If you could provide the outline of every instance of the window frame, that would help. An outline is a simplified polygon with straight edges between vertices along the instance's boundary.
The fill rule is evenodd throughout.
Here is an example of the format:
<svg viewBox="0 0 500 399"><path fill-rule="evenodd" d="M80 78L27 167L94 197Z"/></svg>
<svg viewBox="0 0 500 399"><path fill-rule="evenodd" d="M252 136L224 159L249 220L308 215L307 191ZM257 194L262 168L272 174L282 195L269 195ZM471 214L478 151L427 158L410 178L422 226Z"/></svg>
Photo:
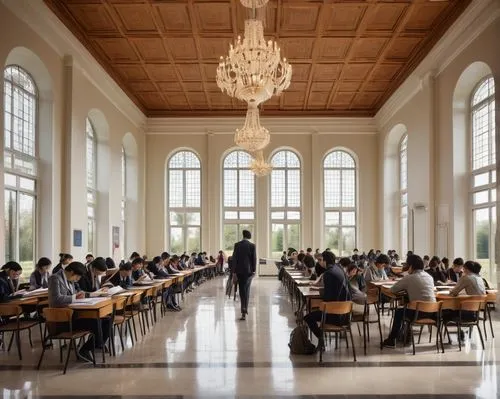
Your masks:
<svg viewBox="0 0 500 399"><path fill-rule="evenodd" d="M97 180L98 176L98 159L97 155L98 149L98 141L96 129L90 117L87 116L86 121L86 148L86 183L87 205L87 238L86 247L88 252L94 254L97 252L97 221L98 199L98 184ZM88 149L88 143L90 139L93 144L92 158L93 170L92 186L89 186L88 181L88 170L89 166ZM89 229L90 224L92 224L92 248L90 248L91 235ZM93 217L89 217L89 209L93 208ZM89 201L89 196L93 197L93 201ZM90 127L91 134L90 136L88 127Z"/></svg>
<svg viewBox="0 0 500 399"><path fill-rule="evenodd" d="M121 250L122 254L122 258L125 259L127 255L127 250L126 246L127 240L127 225L126 221L127 217L126 213L127 211L127 155L124 147L122 145L121 150L121 184L121 222L122 232L123 246Z"/></svg>
<svg viewBox="0 0 500 399"><path fill-rule="evenodd" d="M409 216L408 193L408 133L404 133L399 143L398 149L399 159L398 163L399 167L398 188L399 186L399 217L400 249L402 254L406 254L409 249ZM403 153L405 157L405 167L406 171L405 182L405 188L402 183L403 172ZM403 233L403 224L406 223L406 237ZM406 208L406 215L404 214L403 209ZM406 205L404 199L405 195L406 197Z"/></svg>
<svg viewBox="0 0 500 399"><path fill-rule="evenodd" d="M40 178L38 169L39 157L39 128L40 92L35 80L28 70L17 64L8 64L3 69L3 86L4 106L3 110L4 126L3 136L4 140L3 152L4 156L4 171L3 175L4 183L4 210L6 205L5 198L5 192L8 190L16 193L16 230L13 237L9 234L10 238L14 238L15 242L14 246L15 256L7 259L7 252L4 237L5 261L13 260L20 261L20 199L21 195L28 195L33 197L33 220L32 251L33 255L32 270L28 269L24 272L29 272L33 271L38 255L38 247L39 205L39 194ZM11 86L11 95L10 110L9 114L14 116L14 98L13 93L15 88L22 91L25 95L30 96L33 102L33 155L17 150L13 148L13 128L14 118L11 116L10 133L10 148L6 148L6 134L7 128L5 123L7 110L6 101L6 84L5 73L10 68L16 68L23 73L33 86L33 92L31 92L24 87L11 80L8 81ZM15 167L14 159L26 160L32 162L34 173L28 173ZM34 181L34 190L23 189L19 183L22 178ZM6 184L5 180L6 174L15 176L16 180L16 186ZM6 165L6 154L9 154L11 160L10 165Z"/></svg>
<svg viewBox="0 0 500 399"><path fill-rule="evenodd" d="M182 252L187 251L192 252L194 251L199 252L202 247L202 226L203 222L202 207L202 195L203 191L202 170L202 164L199 155L194 151L190 149L178 149L171 154L167 160L166 175L166 238L165 246L172 252L172 228L182 228L182 233L183 247ZM199 171L199 207L186 207L186 171ZM182 172L183 192L182 198L183 206L179 207L174 207L170 205L170 172L173 170ZM183 153L188 153L193 155L198 162L199 167L193 167L171 168L171 163L174 158ZM199 228L199 235L198 239L201 247L197 249L188 248L188 230L191 228ZM171 224L170 215L171 211L183 215L183 224L177 225ZM199 213L200 217L200 221L199 225L192 224L188 224L186 214L189 213Z"/></svg>
<svg viewBox="0 0 500 399"><path fill-rule="evenodd" d="M322 189L323 199L322 203L323 207L323 216L322 218L323 232L322 236L323 240L323 246L326 246L327 236L327 228L339 228L339 246L337 256L348 256L346 251L343 247L343 237L342 228L354 228L354 248L358 247L358 237L359 233L358 229L359 221L359 216L358 183L359 179L358 172L358 161L356 155L346 148L337 147L327 152L324 157L322 163L322 174L323 180ZM340 170L340 181L339 179L340 194L339 198L342 198L342 189L343 175L342 171L354 171L354 207L344 207L341 201L339 207L326 207L326 192L325 188L326 180L326 170ZM325 166L327 159L336 152L347 154L352 161L355 167L330 167ZM327 224L326 219L328 212L339 212L339 224ZM354 212L354 225L348 224L343 224L342 219L342 214L345 212Z"/></svg>
<svg viewBox="0 0 500 399"><path fill-rule="evenodd" d="M251 171L250 166L252 157L250 153L244 150L238 148L234 148L224 154L222 160L222 183L221 187L222 191L222 199L221 203L222 209L221 249L229 251L230 249L228 245L226 249L225 236L225 225L236 225L237 232L236 243L242 236L242 230L248 226L252 229L252 239L255 239L255 235L257 230L256 200L257 198L257 183L255 175L252 172L253 180L253 207L249 207L241 206L240 195L241 173L239 172L246 170ZM225 199L226 195L225 188L225 178L227 170L231 170L236 171L236 200L237 206L225 206ZM230 166L226 167L226 159L235 152L237 156L237 167ZM246 155L251 158L248 167L240 165L239 154L241 153ZM240 218L241 212L253 212L253 219L248 219ZM237 212L237 218L232 219L226 218L226 212Z"/></svg>
<svg viewBox="0 0 500 399"><path fill-rule="evenodd" d="M298 246L302 247L303 238L302 215L303 196L302 191L303 184L302 167L302 162L298 153L291 149L287 148L279 148L270 156L270 163L273 168L270 175L269 182L269 210L270 214L269 221L269 252L273 257L273 225L283 225L283 247L280 252L280 256L283 251L292 246L288 236L290 226L297 225L299 230L299 235ZM279 171L284 171L284 185L285 205L281 207L273 206L273 188L272 184L273 174ZM289 170L294 170L298 171L299 181L299 206L288 206L289 192ZM280 153L284 153L285 157L285 166L276 166L273 161ZM288 153L294 155L299 163L297 167L289 165ZM298 219L288 219L288 212L298 212ZM273 213L283 212L283 218L273 218Z"/></svg>

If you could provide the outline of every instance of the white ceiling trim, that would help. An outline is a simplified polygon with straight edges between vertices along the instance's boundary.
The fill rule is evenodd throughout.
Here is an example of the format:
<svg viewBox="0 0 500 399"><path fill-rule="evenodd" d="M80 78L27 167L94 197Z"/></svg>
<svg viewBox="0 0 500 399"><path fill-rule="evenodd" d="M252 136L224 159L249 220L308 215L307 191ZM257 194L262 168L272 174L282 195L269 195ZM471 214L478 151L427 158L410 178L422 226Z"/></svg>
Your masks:
<svg viewBox="0 0 500 399"><path fill-rule="evenodd" d="M337 117L313 118L261 117L262 124L273 134L347 134L351 135L366 134L370 135L377 134L377 127L373 118L339 118ZM197 135L214 134L234 134L236 128L241 128L245 122L243 117L228 117L224 118L149 118L146 129L147 134L154 135L168 135L191 134Z"/></svg>
<svg viewBox="0 0 500 399"><path fill-rule="evenodd" d="M387 124L394 115L418 93L422 90L424 81L429 75L437 76L445 70L461 52L465 49L485 30L500 16L500 0L474 0L471 4L449 29L412 73L386 102L375 116L376 124L382 132Z"/></svg>
<svg viewBox="0 0 500 399"><path fill-rule="evenodd" d="M100 65L84 46L80 42L52 12L41 0L1 0L3 4L11 10L19 19L23 21L32 29L49 45L54 49L61 58L69 55L73 57L75 66L79 68L87 79L136 127L141 128L146 121L146 117L143 113L120 87Z"/></svg>

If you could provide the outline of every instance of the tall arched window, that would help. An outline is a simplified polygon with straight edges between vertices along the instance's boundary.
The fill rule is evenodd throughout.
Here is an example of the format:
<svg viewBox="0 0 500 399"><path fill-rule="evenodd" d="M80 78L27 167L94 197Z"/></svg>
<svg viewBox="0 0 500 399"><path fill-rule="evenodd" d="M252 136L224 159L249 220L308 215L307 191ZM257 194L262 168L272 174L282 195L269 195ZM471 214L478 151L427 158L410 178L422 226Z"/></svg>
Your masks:
<svg viewBox="0 0 500 399"><path fill-rule="evenodd" d="M121 218L122 240L121 249L122 259L125 259L127 254L126 243L127 236L126 235L126 214L127 192L127 184L126 186L127 172L126 168L127 166L127 162L125 149L122 146L121 151Z"/></svg>
<svg viewBox="0 0 500 399"><path fill-rule="evenodd" d="M167 174L168 182L168 207L169 249L172 253L181 254L185 251L192 252L201 250L201 165L198 157L193 151L179 151L172 156L168 163L168 170Z"/></svg>
<svg viewBox="0 0 500 399"><path fill-rule="evenodd" d="M22 265L27 276L33 270L36 254L36 244L37 162L37 120L38 98L37 88L34 81L28 73L18 66L12 65L6 67L4 71L4 163L5 171L4 176L5 198L5 261L16 260Z"/></svg>
<svg viewBox="0 0 500 399"><path fill-rule="evenodd" d="M402 139L399 146L399 169L400 173L399 180L400 202L400 244L401 254L404 255L407 253L408 249L408 208L408 154L407 150L408 136L406 133Z"/></svg>
<svg viewBox="0 0 500 399"><path fill-rule="evenodd" d="M224 159L223 165L223 248L227 251L233 251L234 243L240 240L244 229L251 231L254 235L255 211L255 177L250 168L252 160L251 156L246 152L239 150L235 150L227 155Z"/></svg>
<svg viewBox="0 0 500 399"><path fill-rule="evenodd" d="M279 258L282 252L288 248L292 247L297 249L301 247L301 166L299 158L294 152L287 150L283 150L278 152L272 157L271 162L273 169L271 173L271 253L274 258Z"/></svg>
<svg viewBox="0 0 500 399"><path fill-rule="evenodd" d="M491 281L494 281L494 271L495 267L494 256L494 247L496 228L496 165L495 132L495 89L493 77L490 76L480 82L472 94L471 103L472 154L471 171L471 197L473 228L473 250L474 258L483 265L482 274Z"/></svg>
<svg viewBox="0 0 500 399"><path fill-rule="evenodd" d="M97 208L97 138L94 126L89 118L86 118L86 164L87 186L87 251L95 255L97 242L96 238L97 232L96 218Z"/></svg>
<svg viewBox="0 0 500 399"><path fill-rule="evenodd" d="M352 251L356 246L357 235L356 232L357 208L356 181L356 163L353 157L345 151L341 150L334 150L325 157L323 166L324 170L324 214L325 236L325 246L329 248L336 254L342 256L350 255Z"/></svg>

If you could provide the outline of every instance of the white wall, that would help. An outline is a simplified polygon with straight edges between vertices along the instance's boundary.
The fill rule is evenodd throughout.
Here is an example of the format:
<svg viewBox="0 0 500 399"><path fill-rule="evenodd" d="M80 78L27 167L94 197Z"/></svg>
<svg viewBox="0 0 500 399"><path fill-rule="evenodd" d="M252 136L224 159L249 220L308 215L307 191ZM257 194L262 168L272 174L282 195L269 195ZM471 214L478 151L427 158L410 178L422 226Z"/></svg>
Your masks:
<svg viewBox="0 0 500 399"><path fill-rule="evenodd" d="M87 249L73 247L72 233L74 229L83 229L86 244L86 236L85 119L88 115L99 115L99 128L103 123L107 128L98 130L99 142L99 181L98 256L111 256L111 226L120 226L121 176L121 149L124 136L129 135L128 141L135 141L135 175L137 180L131 200L135 207L134 220L129 224L134 230L129 247L141 251L145 249L144 196L144 164L145 140L141 125L145 118L122 92L115 102L112 97L122 91L100 69L97 65L86 62L91 57L86 51L39 0L31 2L8 2L0 5L0 66L16 62L32 75L40 91L40 105L38 127L39 152L38 209L39 214L37 256L47 256L57 263L57 254L62 251L72 253L76 259L82 259ZM4 209L0 207L0 222L3 226ZM91 76L100 78L98 88ZM0 228L0 241L4 240L4 230ZM0 101L0 111L3 115L3 95ZM0 259L4 258L3 245L0 249ZM3 131L3 117L0 120L0 131ZM3 148L3 135L0 135L0 144ZM3 201L3 188L0 192L0 201ZM3 176L3 161L0 166L0 172Z"/></svg>

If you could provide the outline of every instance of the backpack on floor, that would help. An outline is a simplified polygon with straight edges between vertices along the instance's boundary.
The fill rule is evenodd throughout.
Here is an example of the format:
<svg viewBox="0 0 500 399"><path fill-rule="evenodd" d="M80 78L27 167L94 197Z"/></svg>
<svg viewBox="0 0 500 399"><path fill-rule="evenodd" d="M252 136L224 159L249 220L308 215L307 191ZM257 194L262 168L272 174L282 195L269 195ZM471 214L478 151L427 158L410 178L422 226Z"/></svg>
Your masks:
<svg viewBox="0 0 500 399"><path fill-rule="evenodd" d="M314 344L309 340L307 329L305 326L296 326L292 331L290 335L290 340L288 345L292 354L303 355L310 355L316 353L316 348Z"/></svg>

